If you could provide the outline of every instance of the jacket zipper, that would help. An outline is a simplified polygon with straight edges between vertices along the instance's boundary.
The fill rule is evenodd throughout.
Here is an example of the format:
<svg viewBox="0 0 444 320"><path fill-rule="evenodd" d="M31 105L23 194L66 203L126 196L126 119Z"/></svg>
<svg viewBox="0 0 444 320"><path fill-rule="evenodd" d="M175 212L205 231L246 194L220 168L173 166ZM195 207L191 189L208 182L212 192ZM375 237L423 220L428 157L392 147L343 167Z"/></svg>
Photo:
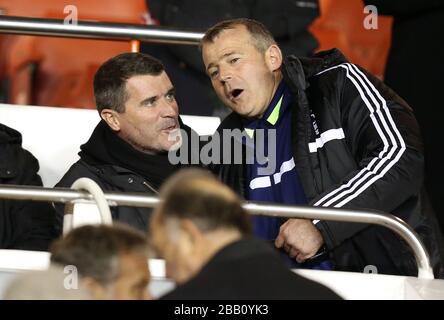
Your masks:
<svg viewBox="0 0 444 320"><path fill-rule="evenodd" d="M158 191L156 190L149 184L145 181L143 181L142 184L144 185L153 192L153 193L158 194Z"/></svg>

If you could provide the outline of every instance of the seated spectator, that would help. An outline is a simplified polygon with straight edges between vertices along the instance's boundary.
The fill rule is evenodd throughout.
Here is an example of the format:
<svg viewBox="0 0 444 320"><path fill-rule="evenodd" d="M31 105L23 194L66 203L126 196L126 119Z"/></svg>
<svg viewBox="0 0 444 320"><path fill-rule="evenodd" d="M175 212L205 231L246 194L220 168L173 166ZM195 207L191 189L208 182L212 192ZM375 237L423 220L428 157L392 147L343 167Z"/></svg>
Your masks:
<svg viewBox="0 0 444 320"><path fill-rule="evenodd" d="M3 297L4 300L86 300L91 299L91 296L81 280L81 279L76 280L75 286L71 287L66 287L68 277L63 268L56 266L51 266L48 270L29 272L18 276L7 288Z"/></svg>
<svg viewBox="0 0 444 320"><path fill-rule="evenodd" d="M348 62L338 49L320 52L310 58L284 55L269 30L260 22L248 19L224 20L208 29L202 41L202 57L214 89L219 97L233 112L222 121L214 137L227 130L249 133L254 143L225 135L222 145L234 145L233 149L241 150L235 157L246 160L241 163L223 163L217 160L213 170L222 180L247 200L292 205L304 205L361 210L376 210L393 214L407 222L416 232L427 248L436 277L444 277L442 236L435 226L435 215L427 206L423 191L423 174L424 154L418 126L410 107L382 82L364 70ZM276 247L286 251L289 258L298 263L309 263L314 268L332 268L336 270L362 272L369 265L376 266L378 273L400 275L417 276L417 268L411 249L402 239L389 229L373 225L321 220L297 219L280 220L274 217L254 217L254 234L274 242ZM267 155L266 161L257 154Z"/></svg>
<svg viewBox="0 0 444 320"><path fill-rule="evenodd" d="M13 200L0 200L0 248L11 249L34 250L47 250L49 244L56 236L54 228L55 214L50 204L42 202L21 201ZM38 174L39 168L38 160L29 152L22 148L22 137L19 132L0 123L0 184L21 185L42 186L42 180Z"/></svg>
<svg viewBox="0 0 444 320"><path fill-rule="evenodd" d="M250 236L251 227L249 218L241 206L240 200L231 190L205 171L195 169L181 172L170 179L161 190L162 204L156 209L151 222L150 233L153 246L166 261L167 275L178 283L178 288L161 298L164 299L339 299L337 295L322 285L306 279L292 272L286 268L271 246Z"/></svg>
<svg viewBox="0 0 444 320"><path fill-rule="evenodd" d="M56 241L51 247L51 263L64 267L71 266L75 267L85 286L89 291L94 299L101 300L105 299L118 300L142 300L150 298L147 286L150 279L150 275L148 267L148 250L146 238L143 234L125 225L114 224L113 226L101 225L89 225L80 227L73 230L64 237Z"/></svg>
<svg viewBox="0 0 444 320"><path fill-rule="evenodd" d="M70 187L74 181L81 177L91 178L105 191L145 192L149 194L155 194L163 181L181 167L169 163L168 152L177 142L172 137L179 132L179 128L189 136L194 133L191 128L181 123L174 87L165 71L161 62L148 55L137 53L124 53L110 59L99 68L94 78L94 92L98 111L102 119L95 129L88 142L80 147L80 160L71 167L55 187ZM149 217L151 210L146 208L124 207L116 207L111 209L113 218L146 232ZM56 205L57 213L57 230L61 234L63 217L63 205Z"/></svg>

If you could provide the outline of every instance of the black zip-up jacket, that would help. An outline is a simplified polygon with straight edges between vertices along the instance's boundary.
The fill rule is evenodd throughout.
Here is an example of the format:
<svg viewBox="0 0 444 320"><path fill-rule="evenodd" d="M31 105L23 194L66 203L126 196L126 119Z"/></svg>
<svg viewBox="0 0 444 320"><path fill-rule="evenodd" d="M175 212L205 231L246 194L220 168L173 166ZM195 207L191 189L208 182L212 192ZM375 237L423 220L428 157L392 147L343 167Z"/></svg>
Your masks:
<svg viewBox="0 0 444 320"><path fill-rule="evenodd" d="M47 250L50 243L56 236L54 228L55 218L55 212L49 203L40 202L9 200L0 200L0 248L28 250L38 250L43 251ZM0 184L15 185L42 186L42 181L40 177L37 173L39 169L38 161L29 151L22 149L22 137L19 132L0 123Z"/></svg>
<svg viewBox="0 0 444 320"><path fill-rule="evenodd" d="M295 99L291 112L293 156L297 170L310 206L364 209L370 209L391 213L405 220L416 230L428 249L436 276L441 274L442 238L433 212L427 209L422 195L423 173L423 148L417 123L409 106L403 100L376 78L360 68L348 62L337 49L317 53L313 58L288 57L282 68L285 82L290 86ZM410 251L400 238L386 228L353 223L322 221L315 225L322 233L326 247L334 261L336 269L360 272L368 265L376 266L379 273L417 275L416 263ZM221 179L241 195L246 191L245 166L241 164L222 164L211 167ZM224 129L243 128L240 116L232 112L218 127L219 134ZM222 142L236 144L235 140Z"/></svg>
<svg viewBox="0 0 444 320"><path fill-rule="evenodd" d="M136 150L111 130L106 123L102 120L96 127L88 141L81 147L80 160L73 164L55 187L71 187L74 181L82 177L89 178L96 182L104 192L120 192L143 193L147 195L157 195L158 190L163 181L181 168L183 164L171 165L167 155L148 155ZM146 233L152 209L148 208L128 206L114 206L110 208L113 219L136 228ZM57 221L56 226L58 234L62 233L64 210L64 204L54 204L57 212ZM198 139L197 133L183 123L179 117L180 126L187 134L188 138ZM184 143L184 147L188 148L187 156L191 157L192 143Z"/></svg>

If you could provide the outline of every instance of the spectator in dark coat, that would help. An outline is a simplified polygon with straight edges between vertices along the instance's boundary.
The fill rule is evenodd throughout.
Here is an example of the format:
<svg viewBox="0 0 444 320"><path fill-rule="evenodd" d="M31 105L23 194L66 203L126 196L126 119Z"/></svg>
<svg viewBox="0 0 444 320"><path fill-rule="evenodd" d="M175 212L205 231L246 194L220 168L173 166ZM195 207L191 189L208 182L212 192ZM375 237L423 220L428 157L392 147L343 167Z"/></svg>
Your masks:
<svg viewBox="0 0 444 320"><path fill-rule="evenodd" d="M324 286L295 274L285 267L270 245L250 236L251 225L248 216L241 206L239 198L226 186L204 171L195 169L180 172L166 183L161 191L162 203L155 211L151 225L152 243L158 252L166 261L167 276L172 277L179 285L175 290L162 298L166 299L286 299L339 299L337 295Z"/></svg>
<svg viewBox="0 0 444 320"><path fill-rule="evenodd" d="M169 151L177 146L178 132L186 133L188 137L197 134L181 122L174 88L160 61L149 55L138 53L123 53L106 61L98 70L94 79L94 91L97 107L101 120L87 142L81 146L80 160L73 164L56 187L70 187L75 180L82 177L92 178L104 191L142 192L151 195L155 194L165 179L179 169L180 165L172 164L169 159ZM111 209L113 219L125 223L146 232L151 209L120 206ZM61 234L64 207L57 204L57 231ZM191 152L186 153L191 157Z"/></svg>
<svg viewBox="0 0 444 320"><path fill-rule="evenodd" d="M235 19L220 22L208 30L202 41L203 60L214 88L221 100L234 111L222 122L215 136L217 142L221 132L244 132L248 139L225 135L222 145L236 146L238 159L246 161L215 161L214 171L219 177L247 200L266 202L340 208L377 210L390 213L406 221L418 234L429 252L435 276L444 276L441 233L433 227L437 224L433 212L428 210L423 195L423 147L417 123L408 104L376 78L354 64L350 64L337 49L321 52L310 58L291 56L284 58L272 35L260 22L249 19ZM381 274L417 275L416 267L411 251L399 237L379 227L362 224L321 220L289 219L283 222L276 219L259 217L254 220L255 234L269 240L275 240L276 247L282 248L299 263L305 263L315 257L325 256L319 268L332 267L338 270L361 272L368 265L375 265Z"/></svg>
<svg viewBox="0 0 444 320"><path fill-rule="evenodd" d="M12 200L4 200L0 199L0 248L30 250L47 250L50 242L54 239L56 235L53 228L55 219L54 211L49 203ZM37 173L39 169L38 161L29 151L22 149L22 137L19 132L0 123L0 184L38 186L42 186L42 181L40 177Z"/></svg>

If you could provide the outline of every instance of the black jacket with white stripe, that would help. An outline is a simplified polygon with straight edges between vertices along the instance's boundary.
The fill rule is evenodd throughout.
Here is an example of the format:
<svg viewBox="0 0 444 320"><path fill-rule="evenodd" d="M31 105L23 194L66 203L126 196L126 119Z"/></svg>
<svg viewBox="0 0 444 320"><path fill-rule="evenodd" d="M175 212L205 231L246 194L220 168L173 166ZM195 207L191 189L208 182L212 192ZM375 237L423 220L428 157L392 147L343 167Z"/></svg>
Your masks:
<svg viewBox="0 0 444 320"><path fill-rule="evenodd" d="M310 206L315 206L377 210L394 214L409 223L421 237L429 251L436 276L441 274L442 238L433 212L424 200L422 189L423 179L423 147L418 126L411 109L402 99L380 81L360 68L348 62L338 50L322 51L311 58L288 57L282 69L286 83L291 87L295 100L292 110L292 140L294 161ZM322 221L315 225L320 230L337 270L362 272L368 264L376 267L379 273L409 275L417 275L416 263L407 245L391 231L386 228L353 223ZM245 166L241 164L222 164L211 168L222 180L243 196L245 191ZM243 129L240 116L232 112L220 125L218 133L225 129ZM233 139L222 144L236 143Z"/></svg>

